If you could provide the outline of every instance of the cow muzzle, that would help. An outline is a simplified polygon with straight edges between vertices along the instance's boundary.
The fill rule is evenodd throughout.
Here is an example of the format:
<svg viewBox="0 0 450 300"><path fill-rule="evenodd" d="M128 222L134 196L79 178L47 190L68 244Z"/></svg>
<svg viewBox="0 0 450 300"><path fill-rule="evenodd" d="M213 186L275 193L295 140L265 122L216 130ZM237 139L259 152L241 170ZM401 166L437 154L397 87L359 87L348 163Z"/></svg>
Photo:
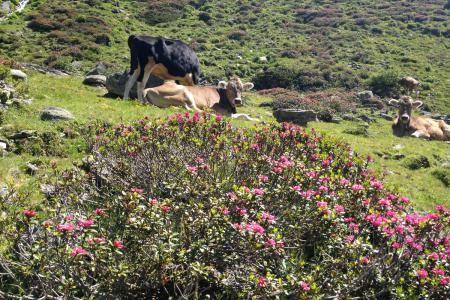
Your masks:
<svg viewBox="0 0 450 300"><path fill-rule="evenodd" d="M234 100L235 104L241 106L243 103L241 98L235 98Z"/></svg>
<svg viewBox="0 0 450 300"><path fill-rule="evenodd" d="M401 117L402 122L408 122L410 118L409 115L405 114L404 113Z"/></svg>

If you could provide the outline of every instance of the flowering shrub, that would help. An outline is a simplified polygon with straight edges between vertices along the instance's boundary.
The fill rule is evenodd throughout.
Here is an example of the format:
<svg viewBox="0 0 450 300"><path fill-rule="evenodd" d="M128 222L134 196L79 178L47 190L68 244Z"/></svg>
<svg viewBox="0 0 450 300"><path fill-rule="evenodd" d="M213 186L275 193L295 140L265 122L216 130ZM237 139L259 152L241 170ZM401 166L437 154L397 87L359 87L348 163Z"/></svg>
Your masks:
<svg viewBox="0 0 450 300"><path fill-rule="evenodd" d="M364 298L449 297L450 273L447 267L450 251L448 231L449 211L440 206L435 213L418 214L411 210L407 199L386 191L383 185L367 168L369 159L360 158L347 147L293 125L249 130L233 128L219 116L197 113L176 115L163 122L144 119L132 125L120 125L101 129L95 140L89 173L74 168L55 177L53 195L36 207L29 207L19 193L6 194L0 203L1 210L0 239L7 242L0 250L0 296L54 297L103 298L125 297L130 298L166 297L204 298L208 295L218 298L281 297L304 298Z"/></svg>

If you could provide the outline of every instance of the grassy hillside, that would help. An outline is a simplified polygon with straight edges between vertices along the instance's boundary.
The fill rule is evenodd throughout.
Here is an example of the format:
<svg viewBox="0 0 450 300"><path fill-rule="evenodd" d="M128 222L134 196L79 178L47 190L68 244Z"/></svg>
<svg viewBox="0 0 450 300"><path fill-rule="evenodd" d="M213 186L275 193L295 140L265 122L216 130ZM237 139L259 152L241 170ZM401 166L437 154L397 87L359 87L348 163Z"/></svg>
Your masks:
<svg viewBox="0 0 450 300"><path fill-rule="evenodd" d="M423 99L430 109L450 113L450 77L446 66L450 65L449 50L449 13L446 0L406 1L304 1L300 3L294 0L274 1L203 1L199 0L119 1L86 0L82 1L33 0L22 14L13 16L1 25L0 36L0 56L13 58L18 61L32 61L71 71L84 71L100 60L118 69L128 67L127 36L131 33L166 36L181 39L192 45L198 53L203 67L203 78L216 79L232 73L255 81L260 88L279 86L295 88L302 91L324 89L332 87L363 88L371 77L389 70L399 75L411 75L423 82ZM259 60L266 55L268 63Z"/></svg>
<svg viewBox="0 0 450 300"><path fill-rule="evenodd" d="M83 86L81 77L67 77L49 76L30 72L29 93L35 100L31 105L20 108L12 108L7 112L0 133L0 137L23 129L36 130L41 134L48 132L66 133L66 138L52 140L52 145L64 149L57 155L31 155L27 148L19 155L11 154L0 160L0 182L10 182L20 185L29 191L34 191L34 198L38 198L39 181L51 171L52 162L57 162L58 168L63 169L80 160L89 153L86 142L86 125L100 121L114 124L121 122L129 123L145 116L152 118L162 118L177 112L184 112L184 110L175 108L163 109L139 104L135 101L126 101L104 97L106 89ZM389 187L410 198L418 209L429 209L439 202L450 206L449 190L448 183L450 170L443 165L450 163L450 150L443 142L418 140L413 138L399 138L392 135L389 122L377 117L375 122L368 127L368 136L360 136L344 133L358 126L358 123L346 121L340 124L312 122L308 127L317 129L327 135L349 143L359 155L371 155L374 159L372 169L383 178ZM239 108L239 112L248 113L268 123L276 121L269 115L271 109L258 105L271 99L256 93L247 93L244 107ZM46 106L58 106L69 110L74 114L76 121L57 123L39 120L39 111ZM418 155L425 156L429 163L429 167L415 169L414 160ZM40 166L37 176L26 175L26 162L32 162ZM235 126L255 127L253 122L232 120ZM447 183L434 173L447 174ZM394 159L395 154L403 154L405 158ZM412 168L410 160L414 161Z"/></svg>

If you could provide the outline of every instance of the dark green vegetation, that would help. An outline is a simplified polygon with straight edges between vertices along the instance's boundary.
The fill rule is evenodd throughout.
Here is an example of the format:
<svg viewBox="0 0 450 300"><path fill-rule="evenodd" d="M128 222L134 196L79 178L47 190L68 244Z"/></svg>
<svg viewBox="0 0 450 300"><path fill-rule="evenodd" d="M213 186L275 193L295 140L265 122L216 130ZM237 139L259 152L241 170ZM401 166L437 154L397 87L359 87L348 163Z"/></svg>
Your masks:
<svg viewBox="0 0 450 300"><path fill-rule="evenodd" d="M450 85L446 66L450 65L449 52L449 13L448 4L446 0L386 1L307 1L303 3L294 0L276 1L196 1L180 0L139 1L100 1L96 0L70 1L55 0L51 1L36 0L31 2L22 14L12 16L9 21L2 23L0 34L0 56L12 57L19 61L33 61L73 71L85 70L100 60L119 68L125 68L128 64L127 36L131 33L141 33L179 38L191 44L198 53L203 67L203 78L222 79L229 73L234 73L247 79L253 79L258 88L285 87L306 91L336 87L348 89L369 85L382 95L399 93L392 76L412 76L422 81L422 98L430 109L450 113ZM259 60L266 55L268 63Z"/></svg>

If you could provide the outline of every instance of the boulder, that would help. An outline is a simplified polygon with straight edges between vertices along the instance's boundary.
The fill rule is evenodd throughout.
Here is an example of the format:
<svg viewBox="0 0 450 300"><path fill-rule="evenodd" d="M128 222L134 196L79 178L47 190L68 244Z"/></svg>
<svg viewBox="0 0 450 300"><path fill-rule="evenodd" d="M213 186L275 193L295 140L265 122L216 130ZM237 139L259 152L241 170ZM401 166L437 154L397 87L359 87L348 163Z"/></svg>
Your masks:
<svg viewBox="0 0 450 300"><path fill-rule="evenodd" d="M106 76L104 75L89 75L87 76L86 76L83 82L84 84L96 86L105 86L106 84Z"/></svg>
<svg viewBox="0 0 450 300"><path fill-rule="evenodd" d="M34 130L24 130L17 132L11 135L10 138L11 139L15 140L18 139L26 139L32 137L36 135L36 131Z"/></svg>
<svg viewBox="0 0 450 300"><path fill-rule="evenodd" d="M356 117L354 115L350 114L345 114L341 117L345 120L350 121L355 121L356 119Z"/></svg>
<svg viewBox="0 0 450 300"><path fill-rule="evenodd" d="M0 17L5 16L11 13L13 8L11 1L1 1L0 4Z"/></svg>
<svg viewBox="0 0 450 300"><path fill-rule="evenodd" d="M358 118L363 121L369 123L373 122L375 120L367 115L363 114L358 117Z"/></svg>
<svg viewBox="0 0 450 300"><path fill-rule="evenodd" d="M86 76L95 75L105 75L107 70L107 67L101 62L99 63L97 63L95 67L86 73Z"/></svg>
<svg viewBox="0 0 450 300"><path fill-rule="evenodd" d="M23 72L20 70L15 69L11 69L10 72L12 77L16 79L25 80L27 80L27 75Z"/></svg>
<svg viewBox="0 0 450 300"><path fill-rule="evenodd" d="M6 151L8 148L8 144L6 142L0 141L0 151Z"/></svg>
<svg viewBox="0 0 450 300"><path fill-rule="evenodd" d="M317 117L317 113L311 110L288 109L279 109L275 111L274 110L274 115L278 122L290 122L301 125L306 126L309 121L318 121Z"/></svg>
<svg viewBox="0 0 450 300"><path fill-rule="evenodd" d="M371 101L374 97L373 92L368 90L357 93L357 96L361 103L364 103L362 104L369 102L369 103L373 101Z"/></svg>
<svg viewBox="0 0 450 300"><path fill-rule="evenodd" d="M122 73L118 72L111 75L107 77L106 82L106 87L110 95L118 96L123 97L124 92L126 83L129 77L127 70ZM146 88L154 87L162 84L164 82L160 78L151 75L147 83ZM130 92L130 97L137 98L137 94L136 90L137 88L135 83Z"/></svg>
<svg viewBox="0 0 450 300"><path fill-rule="evenodd" d="M69 120L74 119L74 117L72 113L64 109L57 107L45 107L41 112L41 119L44 120L58 121L59 120Z"/></svg>

